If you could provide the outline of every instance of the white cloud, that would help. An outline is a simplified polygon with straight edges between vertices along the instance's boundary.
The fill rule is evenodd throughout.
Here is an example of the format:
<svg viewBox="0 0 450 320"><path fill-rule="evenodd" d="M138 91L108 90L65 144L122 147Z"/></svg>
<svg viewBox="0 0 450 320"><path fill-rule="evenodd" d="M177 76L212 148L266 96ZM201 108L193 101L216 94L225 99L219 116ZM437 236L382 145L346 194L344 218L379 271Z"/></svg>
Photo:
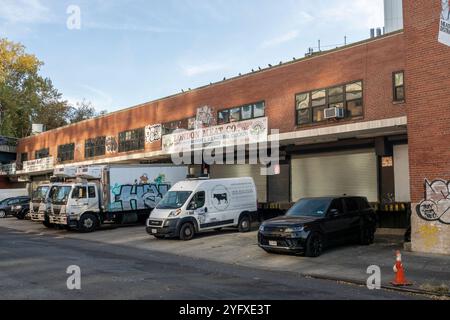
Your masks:
<svg viewBox="0 0 450 320"><path fill-rule="evenodd" d="M193 65L185 65L181 66L182 69L184 74L190 77L209 73L217 71L225 70L227 66L223 65L214 63L205 63L207 64Z"/></svg>
<svg viewBox="0 0 450 320"><path fill-rule="evenodd" d="M267 40L262 43L261 47L266 48L277 46L284 43L291 41L295 39L299 36L299 32L295 30L293 30L274 38Z"/></svg>
<svg viewBox="0 0 450 320"><path fill-rule="evenodd" d="M45 6L41 3L41 0L0 0L0 17L5 23L10 24L23 23L27 24L47 22L50 20L50 10Z"/></svg>
<svg viewBox="0 0 450 320"><path fill-rule="evenodd" d="M82 91L75 94L65 96L64 99L68 101L72 106L76 106L76 104L85 100L92 103L92 106L99 112L105 110L111 111L113 107L113 98L107 93L97 88L93 87L89 85L79 85L80 88L82 88Z"/></svg>
<svg viewBox="0 0 450 320"><path fill-rule="evenodd" d="M318 18L327 23L334 22L347 22L349 27L350 26L357 28L365 28L382 27L384 24L383 0L340 0L332 3L334 4L323 8L319 11Z"/></svg>

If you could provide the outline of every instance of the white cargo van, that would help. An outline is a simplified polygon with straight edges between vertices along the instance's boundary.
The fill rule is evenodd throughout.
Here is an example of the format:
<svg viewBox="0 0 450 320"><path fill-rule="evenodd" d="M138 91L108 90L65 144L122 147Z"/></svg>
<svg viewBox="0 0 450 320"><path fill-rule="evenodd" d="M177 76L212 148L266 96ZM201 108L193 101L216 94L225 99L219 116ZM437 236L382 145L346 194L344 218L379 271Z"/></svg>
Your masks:
<svg viewBox="0 0 450 320"><path fill-rule="evenodd" d="M147 222L147 232L157 238L178 237L182 240L191 240L195 233L210 230L218 230L225 227L237 227L241 233L251 231L251 223L257 212L257 194L255 184L252 178L235 178L233 179L191 179L179 182L172 187L153 211Z"/></svg>

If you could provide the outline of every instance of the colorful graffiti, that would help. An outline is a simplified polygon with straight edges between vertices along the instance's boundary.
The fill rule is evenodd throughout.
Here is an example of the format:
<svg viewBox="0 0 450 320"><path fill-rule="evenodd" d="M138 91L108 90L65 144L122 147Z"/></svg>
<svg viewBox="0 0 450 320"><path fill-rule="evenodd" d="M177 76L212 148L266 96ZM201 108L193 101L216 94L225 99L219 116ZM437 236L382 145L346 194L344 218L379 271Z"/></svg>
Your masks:
<svg viewBox="0 0 450 320"><path fill-rule="evenodd" d="M162 137L162 125L160 124L156 124L158 125L150 125L145 128L145 139L146 143L152 143L158 141L160 141Z"/></svg>
<svg viewBox="0 0 450 320"><path fill-rule="evenodd" d="M117 183L111 187L112 201L110 208L111 211L126 211L152 209L155 208L164 195L167 193L171 186L171 185L165 182L165 175L161 174L156 177L152 183L147 173L143 173L140 177L134 181L134 184L127 184L121 185Z"/></svg>
<svg viewBox="0 0 450 320"><path fill-rule="evenodd" d="M118 146L117 142L116 137L112 136L107 136L105 142L106 153L109 154L116 153L118 150Z"/></svg>
<svg viewBox="0 0 450 320"><path fill-rule="evenodd" d="M425 179L425 198L417 207L417 213L422 220L429 221L435 221L439 222L443 224L450 224L450 181L442 180L435 180L431 182Z"/></svg>

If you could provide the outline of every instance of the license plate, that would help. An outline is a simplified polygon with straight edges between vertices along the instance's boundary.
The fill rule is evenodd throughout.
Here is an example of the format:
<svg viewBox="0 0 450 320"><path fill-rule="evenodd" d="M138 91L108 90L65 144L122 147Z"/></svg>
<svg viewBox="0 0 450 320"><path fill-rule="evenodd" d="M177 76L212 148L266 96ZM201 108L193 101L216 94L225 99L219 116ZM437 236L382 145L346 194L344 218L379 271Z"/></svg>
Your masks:
<svg viewBox="0 0 450 320"><path fill-rule="evenodd" d="M269 245L272 246L278 246L278 245L277 241L269 241Z"/></svg>
<svg viewBox="0 0 450 320"><path fill-rule="evenodd" d="M157 234L158 233L157 229L153 229L151 230L152 234Z"/></svg>

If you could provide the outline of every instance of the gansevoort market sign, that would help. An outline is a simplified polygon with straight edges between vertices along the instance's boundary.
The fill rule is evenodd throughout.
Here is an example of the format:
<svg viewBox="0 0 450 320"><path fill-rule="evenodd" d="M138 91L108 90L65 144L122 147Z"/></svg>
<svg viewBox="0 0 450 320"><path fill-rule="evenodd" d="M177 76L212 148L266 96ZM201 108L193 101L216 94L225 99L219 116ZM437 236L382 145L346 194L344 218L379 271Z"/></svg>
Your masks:
<svg viewBox="0 0 450 320"><path fill-rule="evenodd" d="M184 130L163 136L162 141L162 150L169 154L178 152L199 150L207 148L223 148L244 143L246 144L267 141L268 131L268 117L254 119L231 123L189 131Z"/></svg>

